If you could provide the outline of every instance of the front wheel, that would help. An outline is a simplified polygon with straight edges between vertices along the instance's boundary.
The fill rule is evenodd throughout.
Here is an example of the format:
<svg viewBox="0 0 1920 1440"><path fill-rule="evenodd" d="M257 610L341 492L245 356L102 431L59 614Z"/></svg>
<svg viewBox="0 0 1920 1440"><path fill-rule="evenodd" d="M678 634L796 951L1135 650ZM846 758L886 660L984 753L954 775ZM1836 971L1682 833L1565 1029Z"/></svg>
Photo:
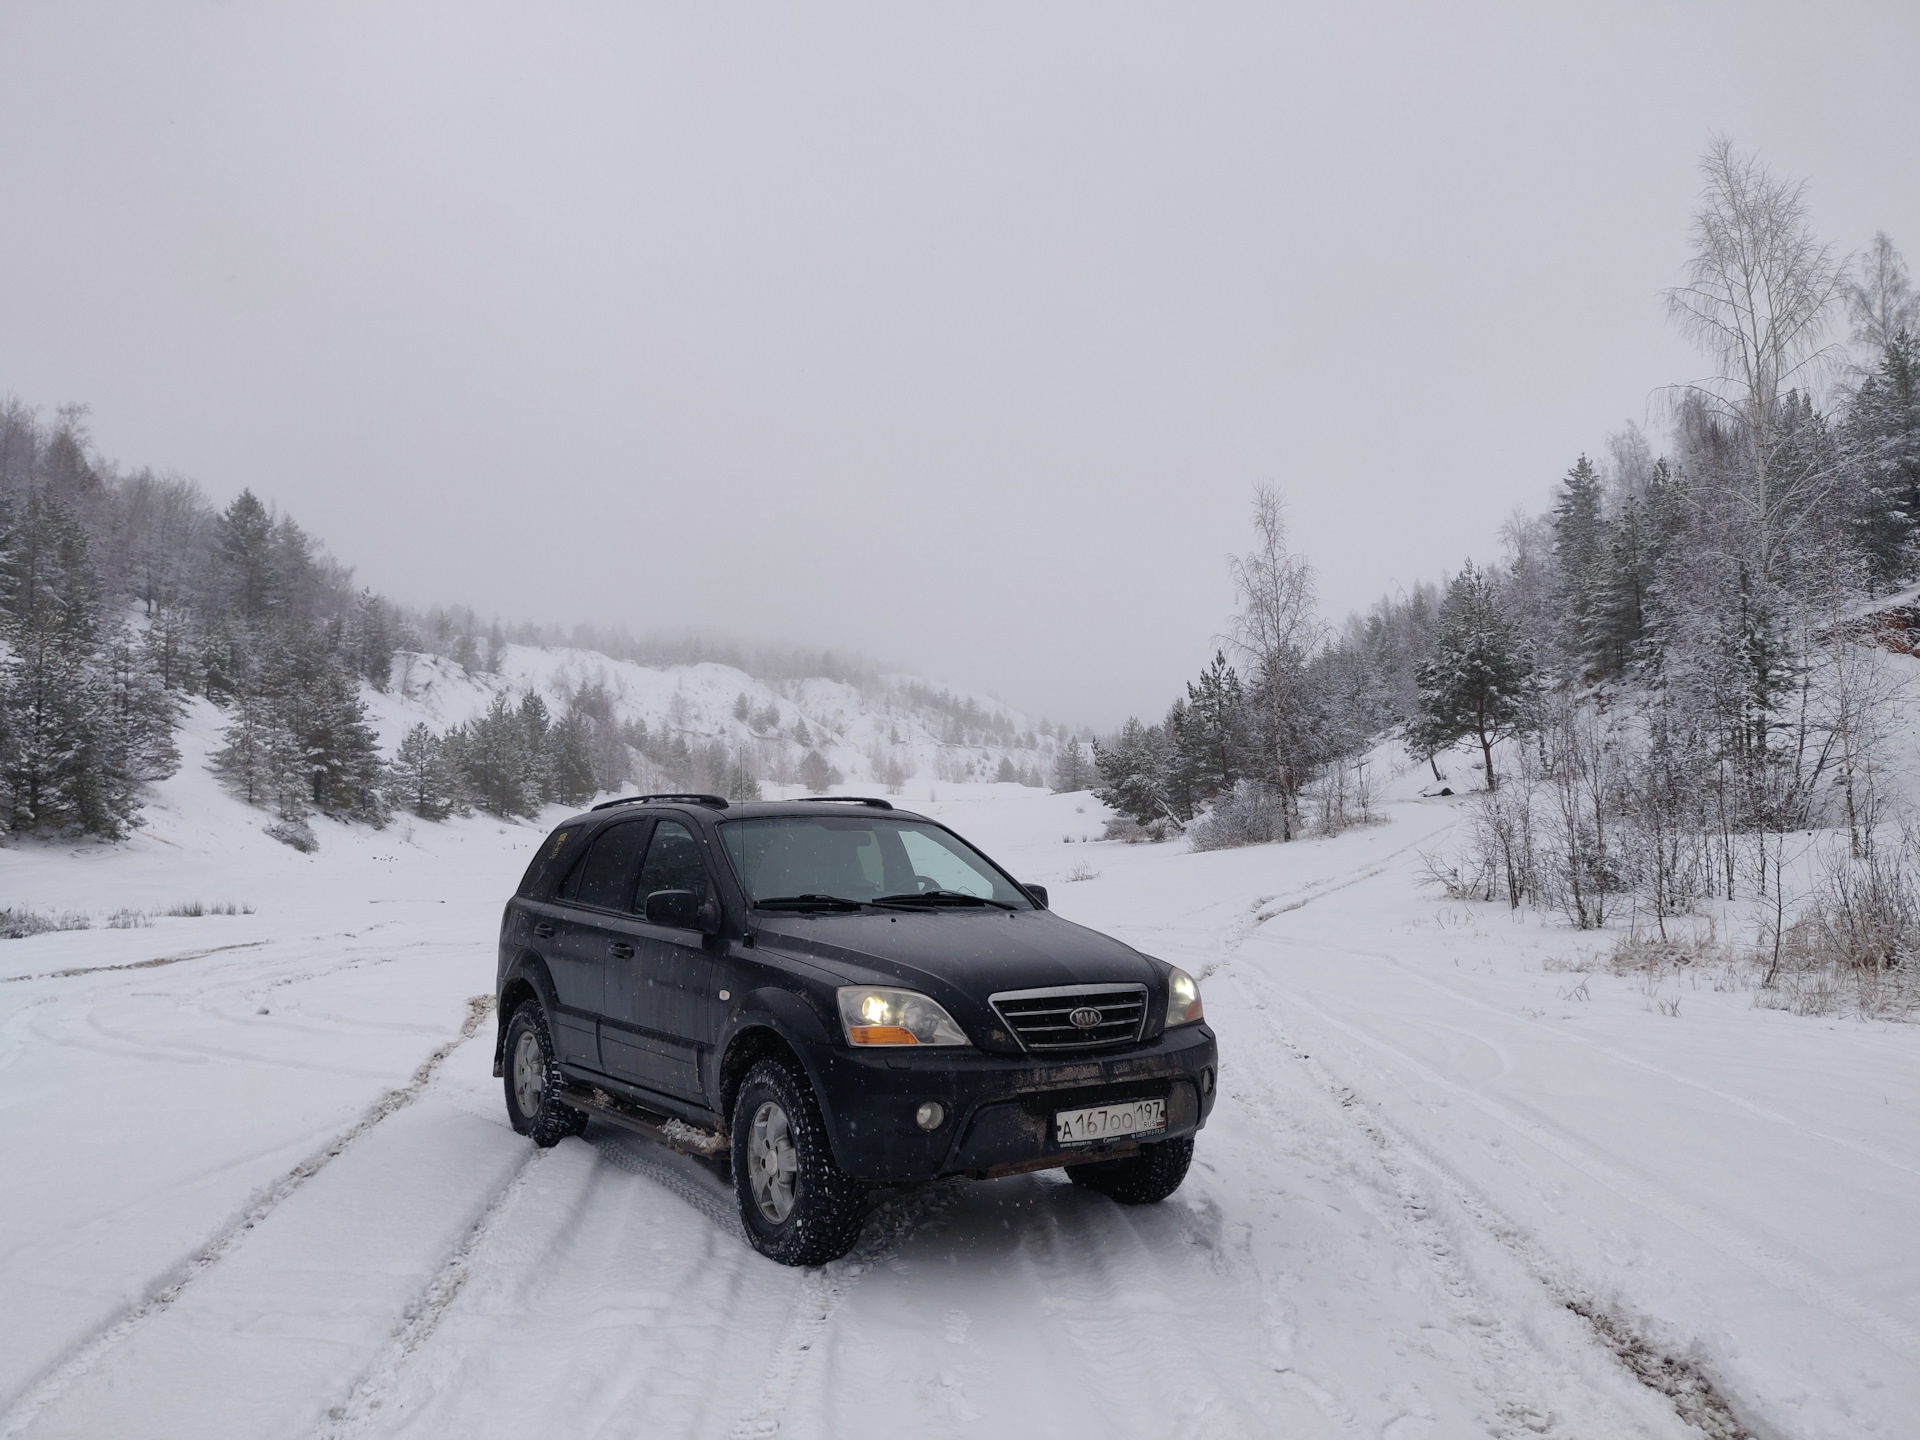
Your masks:
<svg viewBox="0 0 1920 1440"><path fill-rule="evenodd" d="M1142 1146L1139 1154L1115 1160L1089 1162L1066 1167L1067 1176L1073 1183L1105 1194L1120 1203L1132 1205L1157 1203L1171 1196L1182 1183L1190 1165L1194 1148L1194 1137L1188 1136Z"/></svg>
<svg viewBox="0 0 1920 1440"><path fill-rule="evenodd" d="M749 1240L759 1252L780 1263L795 1266L818 1265L845 1255L859 1237L864 1187L841 1171L834 1159L819 1109L806 1078L779 1061L765 1060L750 1070L735 1100L732 1129L732 1171L742 1219Z"/></svg>
<svg viewBox="0 0 1920 1440"><path fill-rule="evenodd" d="M505 1102L512 1128L544 1148L585 1129L587 1115L559 1101L560 1075L558 1063L542 1011L537 1001L528 1000L517 1009L510 1021L505 1043Z"/></svg>

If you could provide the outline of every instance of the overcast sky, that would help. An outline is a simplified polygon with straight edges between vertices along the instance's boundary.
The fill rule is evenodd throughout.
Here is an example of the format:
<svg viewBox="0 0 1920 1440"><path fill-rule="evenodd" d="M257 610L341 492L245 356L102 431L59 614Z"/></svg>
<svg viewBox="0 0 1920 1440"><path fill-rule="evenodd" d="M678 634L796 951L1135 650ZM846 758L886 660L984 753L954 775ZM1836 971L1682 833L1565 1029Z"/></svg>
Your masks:
<svg viewBox="0 0 1920 1440"><path fill-rule="evenodd" d="M1470 6L728 4L0 4L0 391L46 407L84 401L103 455L194 476L221 502L248 485L320 535L369 584L408 603L463 602L510 620L595 621L851 648L1063 718L1103 725L1163 708L1229 617L1224 555L1245 545L1251 487L1278 485L1334 618L1387 590L1497 553L1497 525L1516 504L1538 510L1563 469L1701 367L1664 324L1658 292L1679 277L1700 152L1716 130L1807 179L1821 230L1849 250L1883 229L1920 260L1920 5Z"/></svg>

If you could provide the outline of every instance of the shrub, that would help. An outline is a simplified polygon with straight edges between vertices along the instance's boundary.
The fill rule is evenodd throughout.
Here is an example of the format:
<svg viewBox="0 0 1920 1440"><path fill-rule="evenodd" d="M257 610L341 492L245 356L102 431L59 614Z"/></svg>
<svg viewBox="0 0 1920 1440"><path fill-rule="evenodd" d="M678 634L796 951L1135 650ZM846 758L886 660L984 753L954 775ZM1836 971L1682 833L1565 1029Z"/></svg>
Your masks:
<svg viewBox="0 0 1920 1440"><path fill-rule="evenodd" d="M312 853L318 849L318 841L308 823L303 818L290 818L277 821L264 827L264 832L270 837L303 853Z"/></svg>
<svg viewBox="0 0 1920 1440"><path fill-rule="evenodd" d="M1244 779L1236 782L1231 792L1216 801L1212 809L1194 822L1187 830L1193 850L1200 851L1272 842L1281 838L1285 832L1282 798L1263 783Z"/></svg>
<svg viewBox="0 0 1920 1440"><path fill-rule="evenodd" d="M0 939L21 939L44 933L90 929L92 921L84 912L65 911L49 916L40 914L24 907L0 910Z"/></svg>

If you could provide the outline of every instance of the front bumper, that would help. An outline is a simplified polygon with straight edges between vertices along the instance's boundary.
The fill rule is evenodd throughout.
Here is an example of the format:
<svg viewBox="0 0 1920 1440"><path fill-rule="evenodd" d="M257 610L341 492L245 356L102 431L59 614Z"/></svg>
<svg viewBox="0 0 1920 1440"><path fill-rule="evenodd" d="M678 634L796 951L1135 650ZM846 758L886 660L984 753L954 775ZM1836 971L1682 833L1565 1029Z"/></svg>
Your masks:
<svg viewBox="0 0 1920 1440"><path fill-rule="evenodd" d="M1062 1145L1054 1137L1053 1114L1058 1110L1155 1096L1167 1099L1167 1127L1154 1141L1192 1134L1205 1123L1217 1094L1217 1045L1211 1028L1204 1023L1176 1028L1141 1046L1110 1054L1063 1059L994 1055L971 1050L856 1050L833 1046L812 1046L811 1060L836 1159L849 1176L868 1183L912 1183L944 1175L1009 1173L1134 1152L1138 1144L1129 1140ZM932 1132L919 1129L915 1112L928 1100L943 1105L947 1117Z"/></svg>

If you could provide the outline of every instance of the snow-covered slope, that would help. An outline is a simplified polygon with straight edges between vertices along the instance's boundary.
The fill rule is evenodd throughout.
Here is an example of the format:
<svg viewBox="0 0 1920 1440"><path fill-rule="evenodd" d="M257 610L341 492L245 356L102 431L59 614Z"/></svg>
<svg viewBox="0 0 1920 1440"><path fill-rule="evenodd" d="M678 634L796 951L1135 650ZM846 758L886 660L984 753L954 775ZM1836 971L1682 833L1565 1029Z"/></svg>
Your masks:
<svg viewBox="0 0 1920 1440"><path fill-rule="evenodd" d="M787 778L802 749L791 737L800 725L831 766L869 788L880 783L889 758L907 778L952 782L993 779L1003 758L1028 777L1050 773L1058 742L1032 719L994 699L894 675L867 689L823 677L768 682L721 663L649 667L588 651L508 645L495 672L470 672L446 657L409 654L397 656L388 692L365 691L372 718L389 752L414 722L441 731L476 718L500 695L539 694L557 715L574 693L598 685L610 696L616 717L683 736L691 746L717 741L758 758L763 778ZM744 695L750 716L767 718L742 721L734 711Z"/></svg>

